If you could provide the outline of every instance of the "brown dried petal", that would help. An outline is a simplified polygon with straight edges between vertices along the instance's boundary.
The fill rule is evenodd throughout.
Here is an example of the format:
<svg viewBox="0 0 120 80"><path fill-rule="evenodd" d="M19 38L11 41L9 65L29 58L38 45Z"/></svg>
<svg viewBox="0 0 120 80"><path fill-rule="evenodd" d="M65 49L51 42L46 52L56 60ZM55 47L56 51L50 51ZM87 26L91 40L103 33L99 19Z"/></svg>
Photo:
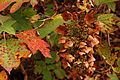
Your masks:
<svg viewBox="0 0 120 80"><path fill-rule="evenodd" d="M61 15L65 21L67 21L73 19L73 15L69 12L67 11L65 12Z"/></svg>
<svg viewBox="0 0 120 80"><path fill-rule="evenodd" d="M75 59L71 54L67 54L65 57L67 61L68 60L69 62L73 62L74 58Z"/></svg>
<svg viewBox="0 0 120 80"><path fill-rule="evenodd" d="M82 48L86 45L79 45L79 48Z"/></svg>
<svg viewBox="0 0 120 80"><path fill-rule="evenodd" d="M94 66L94 62L90 62L89 64L91 67Z"/></svg>
<svg viewBox="0 0 120 80"><path fill-rule="evenodd" d="M67 26L63 26L61 25L54 30L60 35L67 35L67 33L68 35Z"/></svg>
<svg viewBox="0 0 120 80"><path fill-rule="evenodd" d="M88 53L93 49L91 47L87 47L85 50L86 53Z"/></svg>
<svg viewBox="0 0 120 80"><path fill-rule="evenodd" d="M81 55L87 54L84 52L79 52L80 56Z"/></svg>
<svg viewBox="0 0 120 80"><path fill-rule="evenodd" d="M92 41L93 39L93 38L90 34L87 39L87 41Z"/></svg>
<svg viewBox="0 0 120 80"><path fill-rule="evenodd" d="M65 37L61 37L59 40L58 44L65 43L67 38Z"/></svg>
<svg viewBox="0 0 120 80"><path fill-rule="evenodd" d="M73 42L72 41L68 41L64 44L64 48L73 47Z"/></svg>
<svg viewBox="0 0 120 80"><path fill-rule="evenodd" d="M89 63L92 62L96 60L93 56L92 54L88 60Z"/></svg>
<svg viewBox="0 0 120 80"><path fill-rule="evenodd" d="M58 51L60 52L64 52L68 49L63 48Z"/></svg>
<svg viewBox="0 0 120 80"><path fill-rule="evenodd" d="M60 58L61 57L65 57L66 55L66 53L59 53Z"/></svg>
<svg viewBox="0 0 120 80"><path fill-rule="evenodd" d="M80 45L88 45L84 42L80 42Z"/></svg>
<svg viewBox="0 0 120 80"><path fill-rule="evenodd" d="M78 60L79 61L77 61L73 63L78 64L82 63L82 62Z"/></svg>
<svg viewBox="0 0 120 80"><path fill-rule="evenodd" d="M87 25L88 23L88 25L94 22L94 17L92 12L90 13L85 15L84 21L85 21Z"/></svg>
<svg viewBox="0 0 120 80"><path fill-rule="evenodd" d="M95 24L95 28L99 30L102 30L100 29L105 26L104 25L102 22L98 21L93 24Z"/></svg>
<svg viewBox="0 0 120 80"><path fill-rule="evenodd" d="M84 62L85 67L88 68L89 66L88 62Z"/></svg>

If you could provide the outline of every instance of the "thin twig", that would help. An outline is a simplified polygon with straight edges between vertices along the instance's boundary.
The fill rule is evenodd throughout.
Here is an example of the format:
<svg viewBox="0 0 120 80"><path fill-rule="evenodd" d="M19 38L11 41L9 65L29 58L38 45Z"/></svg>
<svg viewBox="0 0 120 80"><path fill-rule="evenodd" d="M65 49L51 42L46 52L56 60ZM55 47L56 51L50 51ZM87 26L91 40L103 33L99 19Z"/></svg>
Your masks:
<svg viewBox="0 0 120 80"><path fill-rule="evenodd" d="M108 44L110 48L110 45L111 47L110 40L109 32L107 32Z"/></svg>
<svg viewBox="0 0 120 80"><path fill-rule="evenodd" d="M56 0L53 0L56 7L56 12L58 10L58 6Z"/></svg>
<svg viewBox="0 0 120 80"><path fill-rule="evenodd" d="M36 78L34 79L37 80L42 77L41 75Z"/></svg>
<svg viewBox="0 0 120 80"><path fill-rule="evenodd" d="M50 17L45 19L39 20L37 21L43 21L43 22L54 18L56 16L57 12L56 11L54 15Z"/></svg>
<svg viewBox="0 0 120 80"><path fill-rule="evenodd" d="M45 24L45 22L43 22L43 23L39 25L39 26L32 30L35 30L39 28Z"/></svg>
<svg viewBox="0 0 120 80"><path fill-rule="evenodd" d="M28 80L27 72L25 70L22 64L20 64L20 67L24 76L24 80Z"/></svg>

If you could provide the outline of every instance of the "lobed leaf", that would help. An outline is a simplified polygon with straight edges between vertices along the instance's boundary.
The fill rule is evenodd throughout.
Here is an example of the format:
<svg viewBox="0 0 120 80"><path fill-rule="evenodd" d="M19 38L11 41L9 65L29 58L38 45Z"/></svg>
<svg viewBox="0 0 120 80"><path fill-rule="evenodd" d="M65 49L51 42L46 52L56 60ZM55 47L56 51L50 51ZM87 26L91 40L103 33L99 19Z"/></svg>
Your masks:
<svg viewBox="0 0 120 80"><path fill-rule="evenodd" d="M116 73L113 72L112 74L107 74L110 78L110 80L119 80L119 79L116 74Z"/></svg>
<svg viewBox="0 0 120 80"><path fill-rule="evenodd" d="M120 0L93 0L94 2L97 6L102 4L111 2L118 1Z"/></svg>
<svg viewBox="0 0 120 80"><path fill-rule="evenodd" d="M117 57L117 54L112 54L107 43L106 41L104 47L98 46L99 47L97 51L98 51L99 54L104 56L105 57L107 62L108 62L109 66L110 64L112 68L115 72L120 73L120 58Z"/></svg>
<svg viewBox="0 0 120 80"><path fill-rule="evenodd" d="M64 20L61 15L62 14L59 14L55 16L52 21L47 23L43 26L37 30L41 36L39 37L42 38L43 38L50 33L55 30L58 26L63 24L64 23L70 23L70 19L69 21L64 21Z"/></svg>
<svg viewBox="0 0 120 80"><path fill-rule="evenodd" d="M50 49L46 48L50 46L43 40L39 39L39 36L35 34L38 32L31 30L27 30L29 31L25 31L21 33L15 35L19 38L19 39L24 41L28 46L28 47L33 53L34 55L38 49L39 50L40 50L45 57L47 57L52 58L50 54L49 55L49 50Z"/></svg>
<svg viewBox="0 0 120 80"><path fill-rule="evenodd" d="M17 68L19 66L20 62L20 58L24 56L22 55L23 56L19 55L15 55L15 53L23 53L28 51L28 50L21 46L19 46L19 43L22 41L17 41L14 39L10 39L8 40L4 41L6 40L0 40L0 54L1 66L3 66L10 74L10 72L12 69L13 68Z"/></svg>
<svg viewBox="0 0 120 80"><path fill-rule="evenodd" d="M15 35L15 31L13 27L12 26L16 21L9 16L4 16L0 15L0 20L1 18L0 23L3 25L0 25L0 33L2 33L4 31L10 34L11 34Z"/></svg>
<svg viewBox="0 0 120 80"><path fill-rule="evenodd" d="M101 14L103 15L99 15L97 18L97 20L103 23L104 23L105 26L102 28L106 30L113 29L112 26L113 22L111 21L115 20L113 18L114 14Z"/></svg>

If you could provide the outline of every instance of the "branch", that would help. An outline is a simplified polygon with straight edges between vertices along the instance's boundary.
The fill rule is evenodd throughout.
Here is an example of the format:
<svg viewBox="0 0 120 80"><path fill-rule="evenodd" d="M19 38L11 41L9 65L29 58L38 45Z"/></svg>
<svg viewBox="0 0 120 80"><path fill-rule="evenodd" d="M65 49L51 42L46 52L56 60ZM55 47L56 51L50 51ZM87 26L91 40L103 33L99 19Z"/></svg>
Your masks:
<svg viewBox="0 0 120 80"><path fill-rule="evenodd" d="M21 63L20 67L24 76L24 80L28 80L27 72L25 70L22 64Z"/></svg>

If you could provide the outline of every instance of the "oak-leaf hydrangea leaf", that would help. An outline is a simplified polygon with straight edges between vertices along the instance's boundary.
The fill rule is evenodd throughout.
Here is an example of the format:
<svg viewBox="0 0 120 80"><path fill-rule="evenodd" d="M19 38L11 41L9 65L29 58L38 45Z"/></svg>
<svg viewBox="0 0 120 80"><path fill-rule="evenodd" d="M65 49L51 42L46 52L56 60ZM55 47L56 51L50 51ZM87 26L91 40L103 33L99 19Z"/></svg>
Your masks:
<svg viewBox="0 0 120 80"><path fill-rule="evenodd" d="M27 45L29 49L33 52L34 55L38 49L39 50L40 50L45 57L47 57L52 58L49 52L50 50L46 47L50 47L49 46L44 40L39 39L39 35L37 35L37 32L32 30L28 30L28 31L21 32L21 33L15 35L19 38L19 39L24 41Z"/></svg>
<svg viewBox="0 0 120 80"><path fill-rule="evenodd" d="M22 42L15 39L7 39L9 40L4 41L6 40L0 40L0 62L1 66L5 68L8 72L10 75L10 71L11 71L13 67L14 69L17 68L20 64L20 58L25 56L22 56L18 58L16 58L15 53L25 53L30 51L25 48L19 45L20 42Z"/></svg>

